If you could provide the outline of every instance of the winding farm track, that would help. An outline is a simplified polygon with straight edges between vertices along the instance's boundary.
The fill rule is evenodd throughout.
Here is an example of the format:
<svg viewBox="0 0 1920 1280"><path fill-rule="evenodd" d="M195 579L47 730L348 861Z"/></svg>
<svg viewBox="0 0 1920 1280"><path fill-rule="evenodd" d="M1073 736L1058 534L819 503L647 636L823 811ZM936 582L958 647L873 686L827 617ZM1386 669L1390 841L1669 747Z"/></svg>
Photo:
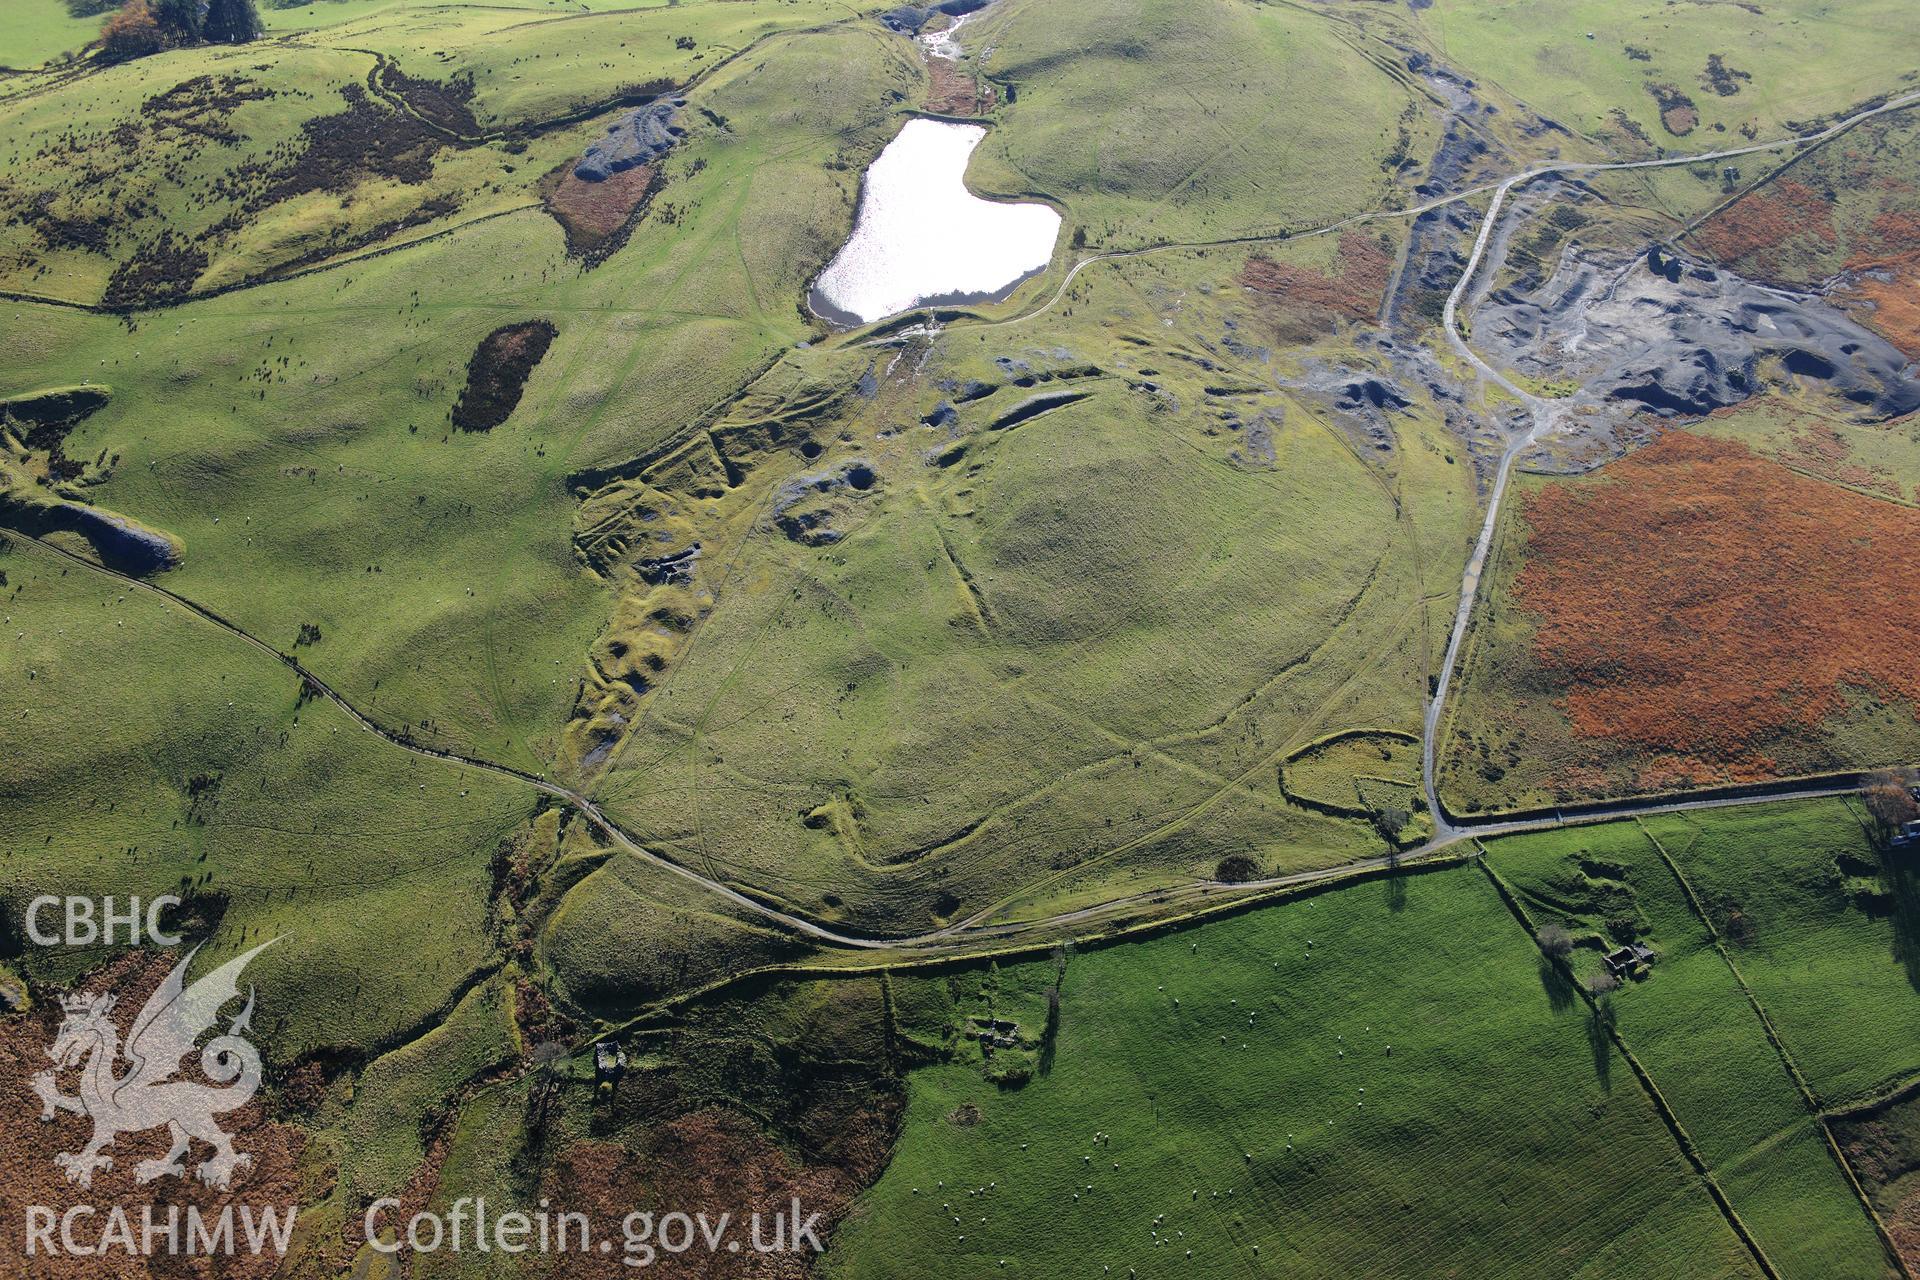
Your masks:
<svg viewBox="0 0 1920 1280"><path fill-rule="evenodd" d="M996 907L938 930L916 935L890 936L844 933L784 910L763 899L664 856L626 832L587 795L548 778L512 766L426 745L371 718L298 660L207 607L153 583L117 571L30 534L8 531L4 535L168 602L274 659L298 675L313 693L336 707L362 730L410 753L516 781L571 807L607 839L648 864L680 878L757 917L829 946L864 951L960 956L985 944L1056 938L1073 927L1143 906L1239 906L1317 884L1434 859L1461 842L1479 837L1553 828L1569 824L1776 801L1848 795L1858 788L1853 779L1837 784L1825 779L1785 782L1741 796L1682 800L1659 798L1584 811L1576 819L1555 815L1452 827L1414 850L1234 885L1211 880L1163 887L1040 918L999 923L985 920Z"/></svg>
<svg viewBox="0 0 1920 1280"><path fill-rule="evenodd" d="M1465 823L1449 819L1439 804L1433 777L1436 731L1485 565L1507 481L1517 456L1551 425L1552 405L1525 392L1474 353L1458 330L1457 306L1476 276L1507 196L1517 187L1547 174L1682 166L1826 141L1871 118L1920 103L1918 91L1864 110L1818 132L1709 153L1634 162L1572 162L1537 166L1504 180L1398 211L1361 214L1313 231L1217 243L1249 243L1324 234L1371 219L1412 216L1490 191L1494 192L1469 261L1445 304L1444 321L1450 343L1480 374L1531 407L1534 425L1511 441L1501 460L1481 533L1466 572L1453 631L1426 718L1422 777L1436 830L1432 840L1405 852L1239 884L1203 880L1151 890L1040 918L990 923L997 906L938 930L906 936L867 935L837 931L666 857L626 832L588 795L533 772L427 745L372 719L297 659L203 605L149 581L127 575L29 534L8 530L8 536L170 603L283 664L366 733L418 755L517 781L574 809L607 839L649 865L686 881L744 911L821 944L859 951L961 956L986 944L1058 938L1074 927L1148 905L1163 917L1167 906L1240 906L1321 883L1435 859L1461 843L1483 837L1554 828L1568 824L1849 794L1858 789L1855 777L1783 781L1734 795L1647 798L1581 810L1577 817L1558 814ZM1059 301L1080 271L1096 262L1209 245L1166 245L1092 256L1075 264L1046 302L1014 318L978 322L976 327L1012 324L1046 310Z"/></svg>

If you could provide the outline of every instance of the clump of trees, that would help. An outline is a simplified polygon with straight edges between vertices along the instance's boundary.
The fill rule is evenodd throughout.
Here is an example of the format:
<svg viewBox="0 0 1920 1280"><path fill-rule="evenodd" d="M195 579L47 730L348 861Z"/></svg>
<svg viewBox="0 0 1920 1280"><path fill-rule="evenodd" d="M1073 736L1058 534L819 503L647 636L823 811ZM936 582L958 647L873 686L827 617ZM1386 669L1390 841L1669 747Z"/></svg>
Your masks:
<svg viewBox="0 0 1920 1280"><path fill-rule="evenodd" d="M1920 769L1895 769L1873 774L1862 791L1863 799L1877 829L1876 833L1882 841L1889 839L1909 823L1920 820L1920 803L1914 799L1914 789L1920 785Z"/></svg>
<svg viewBox="0 0 1920 1280"><path fill-rule="evenodd" d="M257 38L264 30L253 0L124 0L106 21L99 42L100 56L110 61L123 61L178 47L209 43L239 43Z"/></svg>

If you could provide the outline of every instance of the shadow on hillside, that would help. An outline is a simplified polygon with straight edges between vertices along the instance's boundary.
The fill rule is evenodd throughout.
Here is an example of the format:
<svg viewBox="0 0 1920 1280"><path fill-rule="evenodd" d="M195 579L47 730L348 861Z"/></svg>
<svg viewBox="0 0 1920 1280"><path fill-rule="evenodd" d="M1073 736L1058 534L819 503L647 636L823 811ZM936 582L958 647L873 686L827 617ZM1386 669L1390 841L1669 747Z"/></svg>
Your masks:
<svg viewBox="0 0 1920 1280"><path fill-rule="evenodd" d="M1538 969L1540 981L1549 999L1552 1009L1556 1014L1565 1012L1574 1005L1576 997L1575 987L1565 969L1542 952L1538 957Z"/></svg>
<svg viewBox="0 0 1920 1280"><path fill-rule="evenodd" d="M1891 899L1892 956L1903 966L1910 984L1920 992L1920 859L1912 854L1883 850L1881 854L1882 879L1889 891Z"/></svg>
<svg viewBox="0 0 1920 1280"><path fill-rule="evenodd" d="M1595 1000L1588 1019L1588 1037L1597 1078L1603 1089L1610 1091L1612 1054L1611 1031L1614 1025L1615 1017L1610 1000L1603 996Z"/></svg>
<svg viewBox="0 0 1920 1280"><path fill-rule="evenodd" d="M1387 909L1391 912L1398 913L1405 909L1407 898L1407 872L1402 863L1398 851L1394 850L1388 854L1387 874L1384 880Z"/></svg>

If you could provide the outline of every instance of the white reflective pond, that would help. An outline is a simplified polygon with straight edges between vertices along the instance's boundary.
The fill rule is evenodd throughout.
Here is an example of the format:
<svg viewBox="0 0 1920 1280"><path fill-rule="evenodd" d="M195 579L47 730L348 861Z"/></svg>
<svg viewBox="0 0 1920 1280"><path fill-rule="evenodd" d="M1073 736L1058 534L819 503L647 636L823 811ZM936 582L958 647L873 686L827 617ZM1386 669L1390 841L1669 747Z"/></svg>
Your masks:
<svg viewBox="0 0 1920 1280"><path fill-rule="evenodd" d="M818 314L841 325L868 322L924 305L1000 299L1049 263L1062 218L1052 207L1037 203L997 203L976 198L962 180L971 153L985 135L983 126L916 119L909 121L867 170L854 232L816 282L809 301Z"/></svg>

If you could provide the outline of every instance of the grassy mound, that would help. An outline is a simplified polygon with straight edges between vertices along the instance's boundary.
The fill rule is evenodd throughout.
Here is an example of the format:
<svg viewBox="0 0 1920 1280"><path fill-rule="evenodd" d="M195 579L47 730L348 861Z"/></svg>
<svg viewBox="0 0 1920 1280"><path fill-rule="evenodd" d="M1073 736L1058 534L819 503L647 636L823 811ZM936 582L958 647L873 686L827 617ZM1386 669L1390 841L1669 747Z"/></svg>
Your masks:
<svg viewBox="0 0 1920 1280"><path fill-rule="evenodd" d="M1410 89L1346 40L1341 23L1306 9L1244 6L1228 0L1158 0L1132 5L1109 0L1063 8L1030 0L1007 0L982 19L975 39L994 46L984 68L991 79L1010 88L1000 126L982 143L970 177L988 190L1011 195L1035 191L1067 202L1090 247L1123 247L1167 239L1220 239L1266 227L1313 225L1387 200L1403 111L1418 136L1432 127L1410 110ZM1424 155L1431 141L1411 144Z"/></svg>

